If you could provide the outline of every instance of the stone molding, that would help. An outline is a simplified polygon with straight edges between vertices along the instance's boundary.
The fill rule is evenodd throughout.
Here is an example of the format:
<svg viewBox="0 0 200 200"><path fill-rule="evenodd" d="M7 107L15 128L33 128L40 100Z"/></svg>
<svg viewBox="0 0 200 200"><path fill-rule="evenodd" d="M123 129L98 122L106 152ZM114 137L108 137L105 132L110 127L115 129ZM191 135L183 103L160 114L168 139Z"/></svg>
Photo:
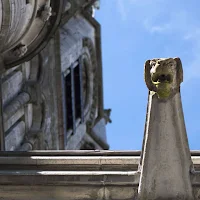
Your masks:
<svg viewBox="0 0 200 200"><path fill-rule="evenodd" d="M29 198L31 200L40 199L42 195L44 200L49 198L58 200L73 199L82 200L84 196L87 200L101 199L116 199L123 200L136 199L140 175L137 169L140 162L140 156L133 156L135 155L139 155L139 152L129 152L99 151L41 151L35 152L0 152L0 163L1 167L0 174L0 181L1 197L6 199L21 200ZM198 200L200 195L199 183L200 183L199 175L194 175L197 177L192 180L195 200ZM195 168L198 171L200 162L200 156L192 156L192 160Z"/></svg>
<svg viewBox="0 0 200 200"><path fill-rule="evenodd" d="M87 73L88 73L90 85L92 84L93 85L88 87L90 87L88 92L89 92L91 96L89 99L91 99L91 100L90 104L88 101L89 107L89 117L86 119L88 126L92 127L94 124L96 111L97 107L98 93L98 85L97 78L98 74L96 73L97 71L97 66L96 55L92 40L89 38L84 38L83 41L83 51L86 53L88 50L89 58L91 63L88 67ZM84 54L85 53L81 54L84 55Z"/></svg>

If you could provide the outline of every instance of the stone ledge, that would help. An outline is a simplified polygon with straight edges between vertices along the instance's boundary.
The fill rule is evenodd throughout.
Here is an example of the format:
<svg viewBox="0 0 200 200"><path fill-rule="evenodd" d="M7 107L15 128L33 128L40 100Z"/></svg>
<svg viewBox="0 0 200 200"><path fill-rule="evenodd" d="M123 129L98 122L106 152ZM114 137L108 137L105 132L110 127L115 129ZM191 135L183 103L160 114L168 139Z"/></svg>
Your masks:
<svg viewBox="0 0 200 200"><path fill-rule="evenodd" d="M88 171L92 170L97 171L136 171L138 168L138 164L141 157L133 156L114 156L116 157L108 156L110 157L102 156L29 156L25 157L11 156L0 156L0 170L22 170L20 169L29 170L33 170L37 169L42 170L61 170L76 171Z"/></svg>
<svg viewBox="0 0 200 200"><path fill-rule="evenodd" d="M24 152L18 151L0 151L0 157L5 156L7 157L12 156L26 157L29 156L139 156L141 155L141 151L139 150L125 150L121 151L117 150L44 150L37 150L33 151ZM192 157L196 156L200 158L200 150L191 150L190 152Z"/></svg>
<svg viewBox="0 0 200 200"><path fill-rule="evenodd" d="M85 186L84 185L81 187L72 185L70 186L32 186L16 186L12 185L14 186L0 186L1 194L1 198L5 200L39 200L43 199L44 200L93 200L101 200L105 199L106 200L110 199L125 200L132 200L137 194L137 188L136 188L132 186L124 186L126 187L119 186L115 187L111 186L95 186L97 185Z"/></svg>
<svg viewBox="0 0 200 200"><path fill-rule="evenodd" d="M15 155L14 152L7 155L0 155L0 170L22 170L20 169L27 170L34 170L38 169L43 170L53 170L59 171L57 170L78 171L88 171L92 170L97 171L137 171L140 160L140 156L102 156L98 155L94 156L68 156L64 154L62 155L55 155L51 154L47 155L35 155L31 156L31 154L27 154L23 152L20 156ZM192 156L192 160L196 171L200 171L200 156Z"/></svg>
<svg viewBox="0 0 200 200"><path fill-rule="evenodd" d="M137 156L139 151L123 151L125 152L117 151L62 151L46 152L39 151L35 152L0 152L0 184L1 198L5 199L20 200L31 199L29 200L51 199L62 200L66 199L71 200L95 200L108 199L129 200L137 197L137 190L140 178L140 174L137 170L140 160L140 156ZM198 170L191 176L193 186L196 192L195 195L199 192L198 188L200 184L200 174ZM200 160L200 156L192 156L195 168L199 170ZM90 156L86 156L87 153Z"/></svg>
<svg viewBox="0 0 200 200"><path fill-rule="evenodd" d="M129 172L124 172L118 171L114 172L110 171L74 171L48 171L32 170L28 170L10 171L0 170L0 185L46 185L44 186L51 185L78 185L82 186L91 185L100 185L98 186L110 185L117 186L122 185L127 186L125 185L137 186L139 182L139 173L131 171Z"/></svg>

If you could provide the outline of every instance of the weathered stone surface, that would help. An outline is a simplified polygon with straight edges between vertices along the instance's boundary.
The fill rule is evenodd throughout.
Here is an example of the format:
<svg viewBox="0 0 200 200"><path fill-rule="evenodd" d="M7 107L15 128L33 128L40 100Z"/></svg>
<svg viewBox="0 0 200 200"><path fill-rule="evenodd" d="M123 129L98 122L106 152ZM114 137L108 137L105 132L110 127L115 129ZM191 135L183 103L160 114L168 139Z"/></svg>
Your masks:
<svg viewBox="0 0 200 200"><path fill-rule="evenodd" d="M12 151L16 150L17 147L20 146L20 145L24 138L25 132L25 125L24 121L21 121L17 123L16 124L8 134L6 135L5 140L5 147L6 151Z"/></svg>
<svg viewBox="0 0 200 200"><path fill-rule="evenodd" d="M73 149L80 148L82 144L90 142L94 144L96 149L102 149L106 147L98 143L98 137L91 137L92 133L91 130L96 121L100 121L102 117L99 113L103 108L101 70L102 72L101 60L100 29L99 25L89 13L88 8L92 6L98 7L95 2L85 0L81 1L77 0L70 2L70 5L63 1L65 9L65 13L63 13L62 26L51 40L44 35L51 35L51 31L52 25L60 21L55 22L61 15L59 8L63 9L61 5L62 0L56 1L25 1L21 4L19 0L9 0L3 2L0 8L3 12L0 12L1 25L0 38L1 48L6 50L5 54L1 55L5 65L8 68L12 67L14 62L17 66L6 70L2 76L2 93L3 109L2 124L4 124L4 132L8 131L10 132L17 121L22 119L25 123L25 139L30 133L37 132L36 144L32 145L36 149L54 150L68 148ZM66 120L63 113L68 109L62 105L67 103L63 100L64 90L62 86L63 82L62 78L66 73L71 65L80 60L84 61L82 80L81 90L83 90L84 101L79 104L83 104L85 109L81 117L76 118L83 120L78 122L84 128L81 132L78 127L76 133L69 139L64 128L66 125ZM102 121L98 129L98 134L103 141L105 138L105 125ZM19 100L18 97L26 92L31 97ZM91 126L85 129L86 123ZM42 45L50 40L49 44ZM35 12L36 18L32 17ZM41 45L35 49L39 43ZM55 26L53 31L54 33L56 29ZM2 39L6 37L7 41ZM83 92L80 92L81 97Z"/></svg>
<svg viewBox="0 0 200 200"><path fill-rule="evenodd" d="M40 74L40 78L39 83L37 88L38 94L40 94L39 98L42 100L41 105L42 121L41 128L43 131L41 132L42 136L40 138L40 148L43 149L47 150L54 149L58 150L59 148L59 134L58 121L62 119L58 119L58 113L57 108L58 110L57 91L57 78L58 80L57 71L59 67L61 66L56 64L59 63L60 57L57 41L58 40L51 40L48 45L41 53L41 69L39 70ZM60 76L59 79L61 78ZM34 113L34 108L33 111Z"/></svg>
<svg viewBox="0 0 200 200"><path fill-rule="evenodd" d="M32 126L33 118L33 106L30 102L28 105L27 103L24 107L25 111L25 118L26 130L30 130Z"/></svg>
<svg viewBox="0 0 200 200"><path fill-rule="evenodd" d="M76 148L83 138L86 132L86 126L85 124L81 124L77 127L76 131L77 132L69 137L68 138L67 144L65 148L66 149L71 150L76 149Z"/></svg>
<svg viewBox="0 0 200 200"><path fill-rule="evenodd" d="M101 146L102 145L98 143L99 141L99 137L97 141L97 138L92 137L91 138L91 134L86 133L81 141L76 147L76 149L87 150L100 150L105 149ZM94 135L94 134L92 135L93 137Z"/></svg>
<svg viewBox="0 0 200 200"><path fill-rule="evenodd" d="M102 141L107 142L106 133L106 129L105 125L106 127L105 119L103 118L99 120L95 125L92 130L93 131L93 135L94 134L102 140Z"/></svg>
<svg viewBox="0 0 200 200"><path fill-rule="evenodd" d="M5 107L3 115L3 119L6 121L14 114L18 111L17 110L24 106L30 99L30 97L28 93L22 92L24 93L20 93L16 98L12 100L12 102Z"/></svg>
<svg viewBox="0 0 200 200"><path fill-rule="evenodd" d="M92 151L88 152L89 157L83 155L75 156L82 151L45 152L38 151L40 152L23 152L20 157L15 156L15 152L4 154L4 156L0 155L0 162L1 166L0 175L0 181L1 197L5 199L21 200L26 199L45 199L59 200L66 199L75 199L79 200L86 199L90 200L97 199L108 199L126 200L137 199L137 191L140 178L140 174L137 170L140 158L139 156L132 156L130 155L138 152L129 152L130 156L125 156L126 152L102 151L98 152ZM195 199L199 200L199 175L196 174L196 179L192 181ZM194 163L194 167L200 163L200 157L191 157ZM170 198L159 198L162 199L172 199Z"/></svg>
<svg viewBox="0 0 200 200"><path fill-rule="evenodd" d="M62 7L64 2L63 0L57 0L56 3L52 0L48 1L42 1L44 0L36 1L7 0L7 1L2 0L0 6L0 17L1 21L0 26L0 49L3 56L3 62L7 68L13 67L26 61L31 59L37 54L39 49L42 50L55 32L59 25L61 18ZM1 64L1 71L3 67Z"/></svg>
<svg viewBox="0 0 200 200"><path fill-rule="evenodd" d="M21 107L16 113L11 116L8 120L4 122L4 130L7 131L10 127L11 129L11 125L12 127L24 114L24 107Z"/></svg>
<svg viewBox="0 0 200 200"><path fill-rule="evenodd" d="M17 69L18 69L22 66L16 66L14 67L9 69L5 71L2 75L2 79L3 79Z"/></svg>
<svg viewBox="0 0 200 200"><path fill-rule="evenodd" d="M62 42L60 47L61 55L61 67L63 72L65 72L79 57L81 53L82 46L82 42L81 38L79 34L75 34L71 33L71 31L67 29L61 28L60 33L60 39ZM68 42L71 41L73 42Z"/></svg>
<svg viewBox="0 0 200 200"><path fill-rule="evenodd" d="M47 187L41 186L6 186L0 187L1 191L1 196L6 200L11 200L9 199L18 200L24 200L28 198L28 199L33 200L40 200L42 196L43 200L65 200L66 198L69 200L95 200L93 199L102 200L116 199L119 200L130 200L134 198L135 191L132 186L127 187L125 186L118 186L115 190L114 186L108 187L108 188L104 186L94 186L96 185L78 187L76 186L59 186L53 185L55 186L45 186ZM121 195L117 195L116 191L118 191L121 190ZM12 190L12 193L8 192ZM126 191L129 190L128 192Z"/></svg>
<svg viewBox="0 0 200 200"><path fill-rule="evenodd" d="M147 61L145 65L145 78L148 89L150 90L146 123L141 163L141 176L139 186L139 199L143 200L144 199L154 200L161 199L194 199L193 196L192 185L190 179L192 169L192 164L186 132L179 88L182 81L182 67L180 59L177 58L173 59L155 59L151 61Z"/></svg>
<svg viewBox="0 0 200 200"><path fill-rule="evenodd" d="M5 80L3 80L2 88L2 92L3 98L2 100L4 105L10 101L13 97L17 95L17 93L21 90L23 82L23 76L21 71L14 71L8 76L7 76Z"/></svg>

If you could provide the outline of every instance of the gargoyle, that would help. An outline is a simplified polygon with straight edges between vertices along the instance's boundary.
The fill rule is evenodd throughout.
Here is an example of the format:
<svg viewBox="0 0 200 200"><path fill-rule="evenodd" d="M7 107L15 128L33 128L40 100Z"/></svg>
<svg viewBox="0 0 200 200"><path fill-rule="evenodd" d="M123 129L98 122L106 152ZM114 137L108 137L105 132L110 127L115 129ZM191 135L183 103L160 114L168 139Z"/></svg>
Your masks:
<svg viewBox="0 0 200 200"><path fill-rule="evenodd" d="M180 85L183 80L183 71L181 62L179 58L168 58L162 59L155 59L146 61L145 66L145 78L146 84L149 90L147 113L146 117L144 138L139 170L141 172L138 190L138 200L148 199L151 200L161 200L171 199L169 200L181 199L194 200L191 179L195 174L191 158L185 125L180 92Z"/></svg>
<svg viewBox="0 0 200 200"><path fill-rule="evenodd" d="M162 98L167 98L172 94L177 91L177 88L179 90L181 82L183 81L183 75L182 64L180 58L159 58L161 59L157 59L147 60L145 63L145 81L147 86L149 90L154 92L158 94L158 98L164 99Z"/></svg>

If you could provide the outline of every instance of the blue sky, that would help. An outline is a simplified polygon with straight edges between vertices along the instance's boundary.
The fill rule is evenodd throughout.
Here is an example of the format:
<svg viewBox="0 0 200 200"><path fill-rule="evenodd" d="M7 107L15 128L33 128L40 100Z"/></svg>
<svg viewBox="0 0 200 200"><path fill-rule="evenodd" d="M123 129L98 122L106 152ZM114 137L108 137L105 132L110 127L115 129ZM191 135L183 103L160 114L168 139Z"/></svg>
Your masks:
<svg viewBox="0 0 200 200"><path fill-rule="evenodd" d="M100 10L96 12L96 18L100 23L102 27L102 41L104 84L104 96L105 108L112 108L112 124L107 124L107 138L111 150L130 150L141 149L143 136L147 102L147 91L143 78L144 62L148 59L160 57L180 57L182 61L184 73L184 82L181 86L181 90L183 107L187 132L191 149L200 149L200 15L199 11L200 5L200 0L187 1L189 0L101 0L101 6Z"/></svg>

